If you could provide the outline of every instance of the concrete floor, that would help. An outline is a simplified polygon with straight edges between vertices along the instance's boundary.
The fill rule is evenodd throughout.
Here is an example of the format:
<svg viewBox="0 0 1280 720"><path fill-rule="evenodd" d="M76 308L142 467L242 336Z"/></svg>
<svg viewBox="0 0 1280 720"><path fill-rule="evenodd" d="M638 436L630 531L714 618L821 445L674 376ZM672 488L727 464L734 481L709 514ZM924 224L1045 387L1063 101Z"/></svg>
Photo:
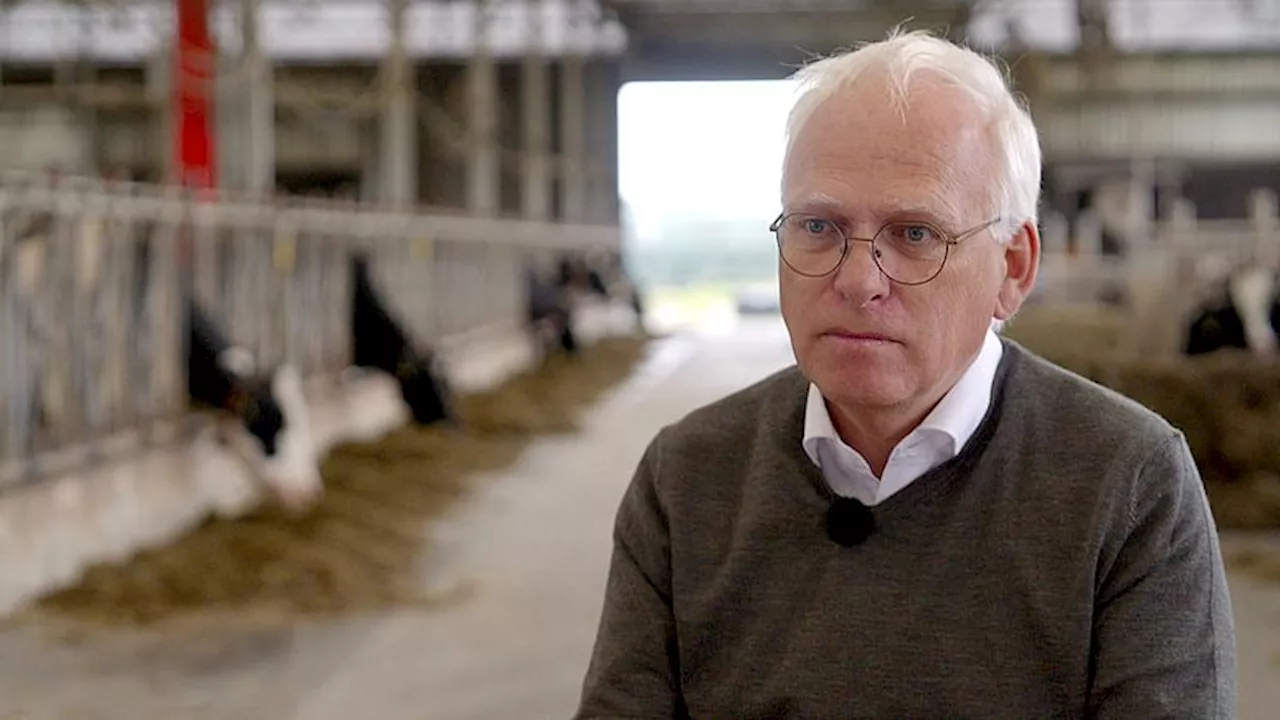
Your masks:
<svg viewBox="0 0 1280 720"><path fill-rule="evenodd" d="M776 321L750 320L735 329L667 340L634 378L599 405L584 436L539 442L513 470L489 479L450 521L439 526L424 571L434 586L459 590L457 602L427 612L401 613L301 627L207 627L158 635L134 634L61 647L26 630L0 635L0 716L66 720L196 720L234 718L249 720L427 720L565 719L572 713L595 629L607 563L613 510L648 440L662 424L791 362L783 328ZM1280 702L1280 586L1241 575L1232 578L1240 641L1241 720L1272 719ZM1223 541L1229 552L1259 540L1231 537Z"/></svg>

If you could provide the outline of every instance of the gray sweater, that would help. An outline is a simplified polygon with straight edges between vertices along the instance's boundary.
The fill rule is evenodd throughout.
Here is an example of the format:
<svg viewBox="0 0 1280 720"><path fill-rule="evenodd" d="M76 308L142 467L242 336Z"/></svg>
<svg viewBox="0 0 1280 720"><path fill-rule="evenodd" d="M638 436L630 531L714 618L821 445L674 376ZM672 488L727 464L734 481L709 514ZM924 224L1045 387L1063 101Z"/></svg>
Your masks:
<svg viewBox="0 0 1280 720"><path fill-rule="evenodd" d="M1235 649L1229 598L1214 525L1197 471L1182 435L1155 414L1127 399L1058 368L1006 339L991 410L961 453L874 509L878 529L862 546L840 547L826 537L822 519L833 495L801 447L807 381L794 366L664 427L648 448L618 510L603 616L576 717L656 720L670 718L1008 718L1223 719L1235 716Z"/></svg>

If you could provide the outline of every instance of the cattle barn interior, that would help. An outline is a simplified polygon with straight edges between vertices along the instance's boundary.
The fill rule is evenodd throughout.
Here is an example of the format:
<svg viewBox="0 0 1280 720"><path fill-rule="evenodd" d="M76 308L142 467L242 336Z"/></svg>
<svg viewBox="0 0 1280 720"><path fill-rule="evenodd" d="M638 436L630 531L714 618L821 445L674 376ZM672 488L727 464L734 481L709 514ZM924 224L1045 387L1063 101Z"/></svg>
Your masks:
<svg viewBox="0 0 1280 720"><path fill-rule="evenodd" d="M895 27L932 30L991 56L1035 119L1042 157L1038 277L1032 295L1000 331L1004 338L1159 413L1184 434L1202 479L1226 564L1238 645L1239 719L1274 720L1280 698L1280 19L1274 2L1132 0L888 2L592 0L137 0L133 2L0 2L0 659L0 718L320 720L339 717L469 719L572 717L599 623L619 505L653 436L690 413L797 362L781 312L776 218L793 70L815 57L884 37Z"/></svg>

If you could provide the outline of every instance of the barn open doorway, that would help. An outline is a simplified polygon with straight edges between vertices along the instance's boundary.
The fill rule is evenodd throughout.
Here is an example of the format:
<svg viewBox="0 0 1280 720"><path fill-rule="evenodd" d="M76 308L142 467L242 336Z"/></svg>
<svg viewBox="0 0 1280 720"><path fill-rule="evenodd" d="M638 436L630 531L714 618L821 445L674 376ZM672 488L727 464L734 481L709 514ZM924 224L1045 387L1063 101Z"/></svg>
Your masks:
<svg viewBox="0 0 1280 720"><path fill-rule="evenodd" d="M777 249L769 225L780 209L780 187L786 120L794 90L792 81L754 81L632 82L622 86L618 98L619 186L627 261L638 282L647 290L655 326L714 323L735 317L738 311L777 310Z"/></svg>

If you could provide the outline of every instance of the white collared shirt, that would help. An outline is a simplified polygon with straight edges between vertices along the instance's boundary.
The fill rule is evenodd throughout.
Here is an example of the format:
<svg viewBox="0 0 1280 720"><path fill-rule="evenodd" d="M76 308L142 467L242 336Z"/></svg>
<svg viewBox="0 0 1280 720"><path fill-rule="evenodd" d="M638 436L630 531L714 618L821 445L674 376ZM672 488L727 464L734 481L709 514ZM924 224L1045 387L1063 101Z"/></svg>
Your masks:
<svg viewBox="0 0 1280 720"><path fill-rule="evenodd" d="M840 438L835 429L821 393L815 385L810 383L806 407L803 444L805 452L820 469L831 488L837 495L854 498L869 506L884 502L923 474L958 454L975 432L988 410L996 372L1003 352L1003 344L992 330L988 330L982 346L976 358L928 416L893 449L881 478L876 478L866 460Z"/></svg>

